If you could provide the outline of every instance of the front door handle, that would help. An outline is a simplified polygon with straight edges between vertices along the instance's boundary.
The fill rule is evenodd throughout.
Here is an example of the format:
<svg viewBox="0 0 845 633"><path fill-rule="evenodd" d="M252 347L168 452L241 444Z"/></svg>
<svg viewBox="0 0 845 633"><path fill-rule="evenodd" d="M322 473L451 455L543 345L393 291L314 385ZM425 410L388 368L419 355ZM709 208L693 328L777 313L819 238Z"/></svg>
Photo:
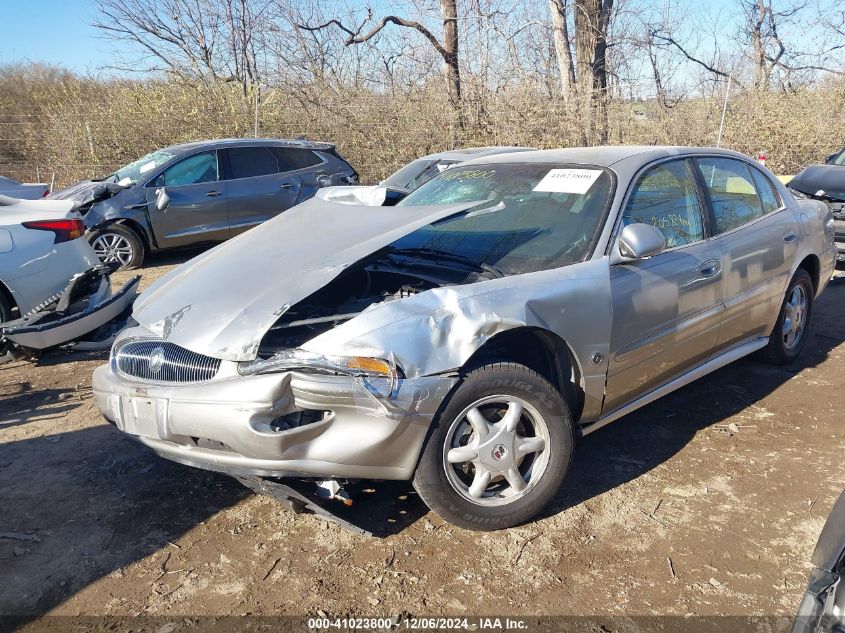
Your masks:
<svg viewBox="0 0 845 633"><path fill-rule="evenodd" d="M294 188L294 184L290 183L282 183L280 186L281 189L292 189Z"/></svg>
<svg viewBox="0 0 845 633"><path fill-rule="evenodd" d="M223 194L219 191L213 190L215 191L210 191L205 194L206 196L211 197L218 197Z"/></svg>
<svg viewBox="0 0 845 633"><path fill-rule="evenodd" d="M796 232L792 231L789 231L783 235L783 241L787 243L791 243L797 240L798 236Z"/></svg>
<svg viewBox="0 0 845 633"><path fill-rule="evenodd" d="M721 270L720 263L716 260L710 260L703 263L698 269L700 274L704 277L711 277L718 274Z"/></svg>

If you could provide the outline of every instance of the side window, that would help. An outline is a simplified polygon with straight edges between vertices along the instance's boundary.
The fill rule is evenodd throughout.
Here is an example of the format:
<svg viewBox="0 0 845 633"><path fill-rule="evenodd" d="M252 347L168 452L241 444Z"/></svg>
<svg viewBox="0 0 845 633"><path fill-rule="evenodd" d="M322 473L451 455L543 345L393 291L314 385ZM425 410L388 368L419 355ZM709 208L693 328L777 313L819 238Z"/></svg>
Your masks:
<svg viewBox="0 0 845 633"><path fill-rule="evenodd" d="M776 210L782 206L780 196L772 183L768 177L758 170L754 168L750 168L751 173L761 200L765 213L770 213Z"/></svg>
<svg viewBox="0 0 845 633"><path fill-rule="evenodd" d="M157 180L155 184L173 187L203 183L214 182L218 180L218 164L216 152L210 151L191 156L166 169Z"/></svg>
<svg viewBox="0 0 845 633"><path fill-rule="evenodd" d="M696 184L688 163L682 159L663 163L651 168L641 177L628 201L623 214L623 221L625 225L636 223L650 224L658 228L664 235L668 249L695 242L704 238L703 212L696 193Z"/></svg>
<svg viewBox="0 0 845 633"><path fill-rule="evenodd" d="M715 223L714 232L717 234L732 230L764 215L763 203L754 183L750 168L741 161L725 158L703 158L695 160L702 173L705 185L709 191L714 213Z"/></svg>
<svg viewBox="0 0 845 633"><path fill-rule="evenodd" d="M271 147L270 149L277 159L281 171L290 171L310 167L321 163L322 159L312 151L303 149L279 147Z"/></svg>
<svg viewBox="0 0 845 633"><path fill-rule="evenodd" d="M267 175L276 173L280 171L278 162L273 153L266 147L238 147L226 149L230 171L227 178L236 179Z"/></svg>

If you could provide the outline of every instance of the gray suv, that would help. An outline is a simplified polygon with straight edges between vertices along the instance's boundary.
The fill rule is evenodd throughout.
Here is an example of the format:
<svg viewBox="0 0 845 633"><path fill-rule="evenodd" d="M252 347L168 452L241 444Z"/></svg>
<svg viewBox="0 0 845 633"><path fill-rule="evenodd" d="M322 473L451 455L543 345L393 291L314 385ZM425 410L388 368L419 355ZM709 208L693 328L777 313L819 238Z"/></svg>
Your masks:
<svg viewBox="0 0 845 633"><path fill-rule="evenodd" d="M50 196L56 199L74 199L85 220L88 238L101 261L118 263L124 270L140 267L146 253L163 249L226 240L313 196L320 187L356 184L359 176L331 144L273 139L229 139L181 144L155 151L123 167L105 178L77 183Z"/></svg>

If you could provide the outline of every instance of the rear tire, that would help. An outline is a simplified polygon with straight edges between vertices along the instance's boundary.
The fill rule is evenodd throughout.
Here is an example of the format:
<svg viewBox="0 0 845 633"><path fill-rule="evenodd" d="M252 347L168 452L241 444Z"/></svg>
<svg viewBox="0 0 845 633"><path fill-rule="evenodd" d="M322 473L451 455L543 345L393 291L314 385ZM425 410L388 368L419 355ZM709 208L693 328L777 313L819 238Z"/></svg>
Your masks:
<svg viewBox="0 0 845 633"><path fill-rule="evenodd" d="M140 236L132 229L123 224L113 223L87 233L88 240L101 262L106 263L117 263L120 270L130 270L138 268L142 265L145 253L144 243Z"/></svg>
<svg viewBox="0 0 845 633"><path fill-rule="evenodd" d="M546 379L527 367L514 363L496 363L483 366L469 373L452 395L433 423L434 427L423 452L412 483L424 502L436 513L451 523L472 530L496 530L514 526L532 519L548 505L559 489L568 471L574 446L574 431L569 409L560 393Z"/></svg>
<svg viewBox="0 0 845 633"><path fill-rule="evenodd" d="M14 306L7 295L4 288L0 287L0 324L13 320L15 317L14 312Z"/></svg>
<svg viewBox="0 0 845 633"><path fill-rule="evenodd" d="M801 354L809 337L813 308L814 287L811 277L805 269L799 268L790 282L777 320L766 347L762 351L763 359L773 364L784 365L791 363Z"/></svg>

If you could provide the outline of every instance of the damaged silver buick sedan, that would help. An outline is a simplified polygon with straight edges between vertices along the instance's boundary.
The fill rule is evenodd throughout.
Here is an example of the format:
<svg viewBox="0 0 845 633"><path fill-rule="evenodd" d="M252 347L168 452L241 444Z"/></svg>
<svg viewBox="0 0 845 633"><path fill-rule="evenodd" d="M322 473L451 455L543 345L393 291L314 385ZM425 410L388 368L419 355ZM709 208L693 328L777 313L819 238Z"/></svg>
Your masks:
<svg viewBox="0 0 845 633"><path fill-rule="evenodd" d="M337 487L353 479L411 479L422 500L448 521L474 529L505 528L531 519L551 501L567 473L576 439L728 363L756 351L778 364L796 359L807 341L814 301L832 276L835 256L831 215L822 203L794 198L770 173L739 153L715 149L643 147L603 147L529 152L476 159L444 171L392 207L361 206L314 199L186 263L154 283L134 305L135 325L116 339L109 364L94 371L94 395L105 417L163 457L194 466L252 478L308 477Z"/></svg>

